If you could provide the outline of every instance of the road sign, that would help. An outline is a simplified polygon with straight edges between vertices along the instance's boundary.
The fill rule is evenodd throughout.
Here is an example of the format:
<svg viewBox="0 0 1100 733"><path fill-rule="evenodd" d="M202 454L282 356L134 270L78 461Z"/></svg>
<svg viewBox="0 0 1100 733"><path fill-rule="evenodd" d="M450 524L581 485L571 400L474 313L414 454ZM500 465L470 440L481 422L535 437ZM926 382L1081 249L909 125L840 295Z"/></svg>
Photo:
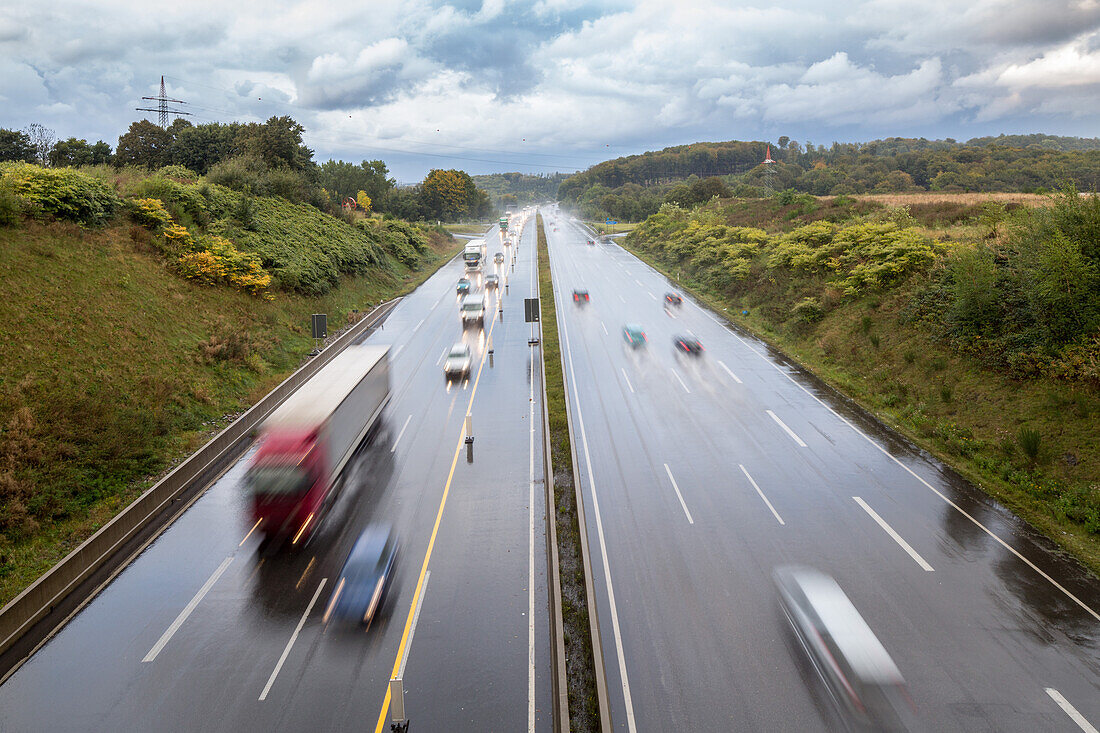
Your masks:
<svg viewBox="0 0 1100 733"><path fill-rule="evenodd" d="M534 322L539 322L539 302L538 298L524 298L525 308L525 322L533 323Z"/></svg>
<svg viewBox="0 0 1100 733"><path fill-rule="evenodd" d="M327 314L312 314L311 319L311 324L312 338L317 339L322 339L327 338Z"/></svg>

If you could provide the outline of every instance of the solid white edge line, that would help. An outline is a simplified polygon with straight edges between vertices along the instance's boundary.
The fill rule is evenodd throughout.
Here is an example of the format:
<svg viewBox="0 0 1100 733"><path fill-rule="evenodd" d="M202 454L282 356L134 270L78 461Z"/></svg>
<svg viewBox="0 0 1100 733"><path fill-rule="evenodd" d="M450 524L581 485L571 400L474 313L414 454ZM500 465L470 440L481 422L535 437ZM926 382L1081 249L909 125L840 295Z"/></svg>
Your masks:
<svg viewBox="0 0 1100 733"><path fill-rule="evenodd" d="M933 567L929 564L883 519L860 497L852 496L853 500L857 502L871 517L885 531L909 554L911 558L921 566L925 571L930 572L934 571Z"/></svg>
<svg viewBox="0 0 1100 733"><path fill-rule="evenodd" d="M772 410L768 409L766 412L800 447L807 447L800 437L791 430Z"/></svg>
<svg viewBox="0 0 1100 733"><path fill-rule="evenodd" d="M426 589L430 579L431 571L427 569L421 588L409 633L403 653L401 663L399 667L398 677L403 679L406 663L408 658L424 599L426 595Z"/></svg>
<svg viewBox="0 0 1100 733"><path fill-rule="evenodd" d="M674 369L670 370L679 382L685 391L690 394L690 390L684 381L679 376Z"/></svg>
<svg viewBox="0 0 1100 733"><path fill-rule="evenodd" d="M742 380L730 370L728 366L722 361L718 359L718 363L737 384L743 384Z"/></svg>
<svg viewBox="0 0 1100 733"><path fill-rule="evenodd" d="M1046 692L1079 727L1086 733L1098 733L1097 729L1081 714L1075 708L1059 691L1053 688L1045 688Z"/></svg>
<svg viewBox="0 0 1100 733"><path fill-rule="evenodd" d="M194 610L228 567L234 559L230 556L225 559L207 580L154 645L143 659L143 663L154 661L157 656Z"/></svg>
<svg viewBox="0 0 1100 733"><path fill-rule="evenodd" d="M534 617L535 595L535 444L534 379L530 379L529 420L530 429L529 442L529 552L528 577L528 732L535 733L535 624Z"/></svg>
<svg viewBox="0 0 1100 733"><path fill-rule="evenodd" d="M742 464L738 464L741 470L770 510L780 524L785 525L784 521L761 489L760 488L757 483Z"/></svg>
<svg viewBox="0 0 1100 733"><path fill-rule="evenodd" d="M687 518L690 524L694 524L693 519L687 507L682 495L667 463L663 463L664 467Z"/></svg>
<svg viewBox="0 0 1100 733"><path fill-rule="evenodd" d="M627 385L631 393L636 393L626 373L624 368L620 367L621 373L623 374L624 380L626 380Z"/></svg>
<svg viewBox="0 0 1100 733"><path fill-rule="evenodd" d="M264 702L277 676L280 671L309 615L321 592L328 578L322 578L310 602L305 610L267 682L258 700Z"/></svg>
<svg viewBox="0 0 1100 733"><path fill-rule="evenodd" d="M563 320L560 325L570 372L570 380L572 385L578 423L580 429L593 505L593 511L601 553L601 558L611 615L613 634L616 646L616 652L627 719L628 733L636 733L636 726L624 654L622 639L607 552L606 544L591 463L590 454L580 403L567 329Z"/></svg>
<svg viewBox="0 0 1100 733"><path fill-rule="evenodd" d="M391 453L395 452L397 445L401 439L408 425L411 420L412 415L410 414L403 425L403 426L393 444L391 448Z"/></svg>

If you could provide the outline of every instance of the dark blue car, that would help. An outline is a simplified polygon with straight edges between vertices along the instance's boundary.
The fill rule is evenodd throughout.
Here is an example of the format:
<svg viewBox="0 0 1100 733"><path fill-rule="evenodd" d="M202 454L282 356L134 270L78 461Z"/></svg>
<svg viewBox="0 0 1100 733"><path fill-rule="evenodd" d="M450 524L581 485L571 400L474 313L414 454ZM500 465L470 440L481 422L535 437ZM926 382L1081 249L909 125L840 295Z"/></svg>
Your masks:
<svg viewBox="0 0 1100 733"><path fill-rule="evenodd" d="M398 546L396 535L390 525L372 525L362 532L348 556L340 575L325 615L326 622L331 617L362 624L368 627L384 603L387 589L391 583Z"/></svg>

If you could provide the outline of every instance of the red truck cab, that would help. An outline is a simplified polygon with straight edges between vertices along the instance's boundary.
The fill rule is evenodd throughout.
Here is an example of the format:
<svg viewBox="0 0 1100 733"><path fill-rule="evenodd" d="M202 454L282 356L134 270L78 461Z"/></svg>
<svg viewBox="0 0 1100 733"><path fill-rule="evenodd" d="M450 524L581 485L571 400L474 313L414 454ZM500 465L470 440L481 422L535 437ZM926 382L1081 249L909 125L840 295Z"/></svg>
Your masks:
<svg viewBox="0 0 1100 733"><path fill-rule="evenodd" d="M310 527L320 516L327 493L325 466L321 465L325 452L316 431L292 431L274 431L267 436L255 455L248 475L252 496L253 521L261 521L261 530L267 534L292 535L295 543L310 531Z"/></svg>

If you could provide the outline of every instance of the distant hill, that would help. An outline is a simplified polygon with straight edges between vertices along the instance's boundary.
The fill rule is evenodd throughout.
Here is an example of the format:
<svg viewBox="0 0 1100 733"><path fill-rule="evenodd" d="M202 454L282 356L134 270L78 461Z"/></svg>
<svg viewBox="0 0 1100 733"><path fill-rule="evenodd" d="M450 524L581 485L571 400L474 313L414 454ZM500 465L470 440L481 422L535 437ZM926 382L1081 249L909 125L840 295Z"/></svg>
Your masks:
<svg viewBox="0 0 1100 733"><path fill-rule="evenodd" d="M559 201L578 207L586 218L644 219L668 200L684 204L683 185L709 178L720 178L708 190L726 189L736 196L751 197L786 189L818 195L832 195L916 191L1033 193L1053 190L1069 184L1088 191L1100 190L1100 139L1036 134L975 138L962 144L952 139L889 138L861 143L834 143L828 147L781 138L773 143L756 141L699 142L603 162L563 180L558 190ZM774 164L763 164L769 145Z"/></svg>
<svg viewBox="0 0 1100 733"><path fill-rule="evenodd" d="M472 176L475 185L489 195L494 206L501 210L510 206L522 206L540 201L557 199L559 184L570 176L562 173L532 175L515 172L504 173Z"/></svg>

